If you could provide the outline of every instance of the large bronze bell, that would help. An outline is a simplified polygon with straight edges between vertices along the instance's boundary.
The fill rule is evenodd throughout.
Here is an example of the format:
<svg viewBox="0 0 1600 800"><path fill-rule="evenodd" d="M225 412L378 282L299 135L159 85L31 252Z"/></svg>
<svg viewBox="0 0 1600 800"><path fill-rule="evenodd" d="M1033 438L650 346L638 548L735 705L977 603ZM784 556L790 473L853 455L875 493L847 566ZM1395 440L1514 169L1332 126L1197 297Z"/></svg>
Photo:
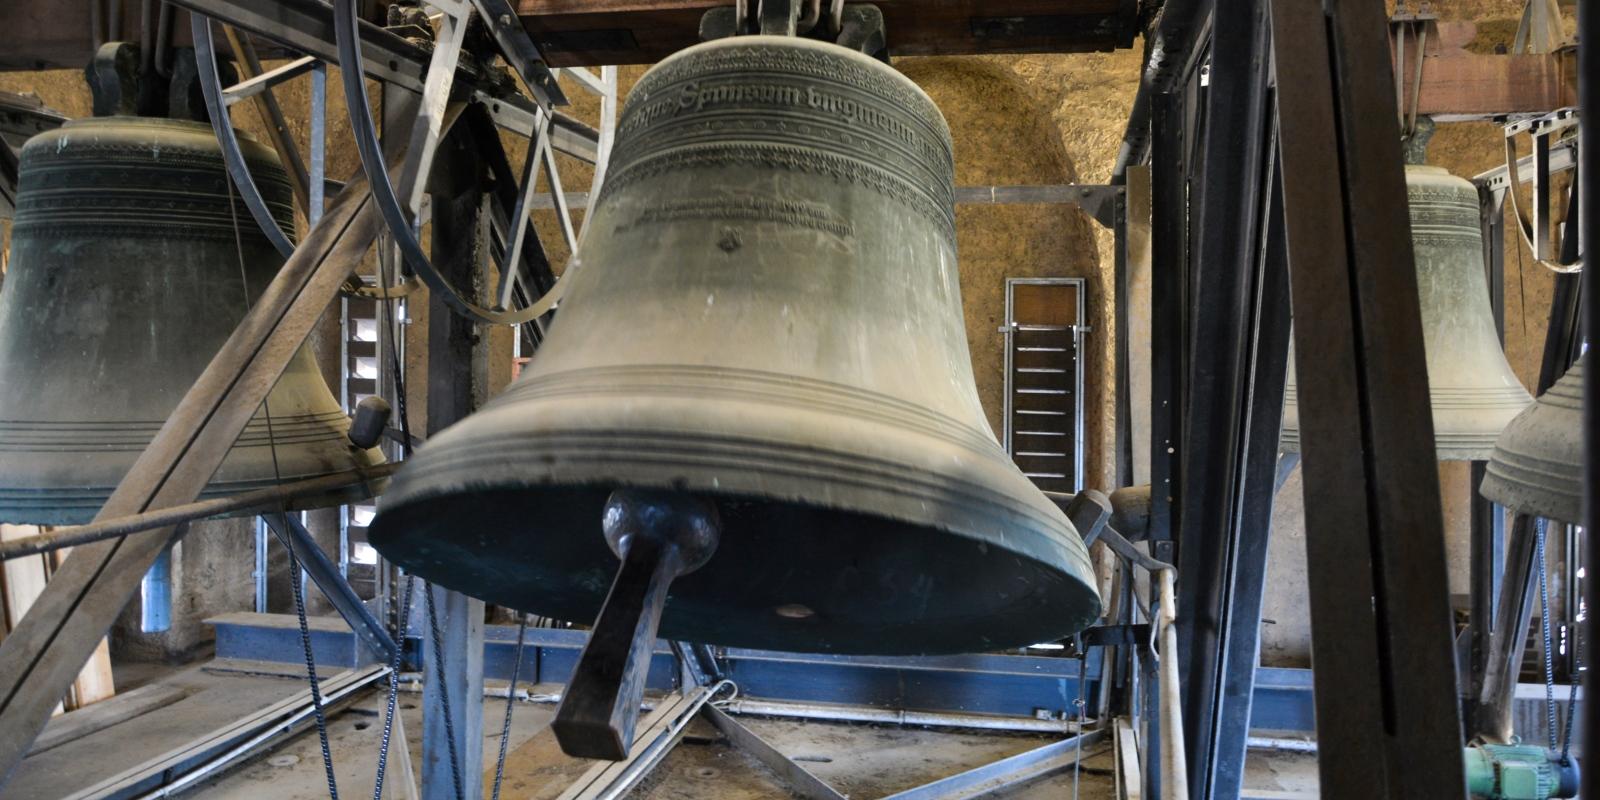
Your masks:
<svg viewBox="0 0 1600 800"><path fill-rule="evenodd" d="M1406 165L1407 189L1437 455L1439 460L1484 460L1490 456L1497 434L1533 400L1507 363L1494 326L1485 272L1477 190L1470 183L1434 166ZM1286 395L1281 450L1299 453L1297 390L1291 356Z"/></svg>
<svg viewBox="0 0 1600 800"><path fill-rule="evenodd" d="M1583 374L1589 355L1585 354L1529 408L1512 420L1497 440L1480 489L1483 496L1515 512L1575 525L1580 524L1583 498L1582 429L1582 402Z"/></svg>
<svg viewBox="0 0 1600 800"><path fill-rule="evenodd" d="M145 118L111 117L79 120L30 139L22 151L10 264L0 296L0 522L72 524L90 521L276 272L282 259L257 228L241 202L232 207L220 148L209 124ZM268 397L265 413L257 412L202 495L217 496L355 468L381 459L377 451L357 451L345 437L348 422L306 349L301 349ZM283 225L290 225L291 195L287 177L273 152L246 138L241 144L259 184Z"/></svg>
<svg viewBox="0 0 1600 800"><path fill-rule="evenodd" d="M593 620L620 564L602 532L612 534L656 513L681 515L681 532L692 538L720 526L720 544L696 570L708 538L696 538L672 585L659 631L667 638L784 650L885 654L965 652L1024 645L1076 632L1098 616L1100 604L1084 544L1065 516L1013 466L989 429L976 392L963 324L954 235L952 150L944 117L917 85L882 63L829 43L748 35L699 45L660 62L637 84L622 115L606 183L594 208L557 320L524 377L479 412L429 440L384 495L370 538L384 556L427 579L496 603L568 620Z"/></svg>

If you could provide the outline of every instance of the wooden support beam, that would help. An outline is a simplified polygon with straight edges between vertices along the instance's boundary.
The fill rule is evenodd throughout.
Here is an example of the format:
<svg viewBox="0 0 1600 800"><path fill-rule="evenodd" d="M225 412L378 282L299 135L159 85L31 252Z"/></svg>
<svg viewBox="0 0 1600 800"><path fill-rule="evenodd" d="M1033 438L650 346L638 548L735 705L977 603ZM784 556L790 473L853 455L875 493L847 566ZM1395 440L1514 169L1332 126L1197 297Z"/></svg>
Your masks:
<svg viewBox="0 0 1600 800"><path fill-rule="evenodd" d="M889 44L896 55L1105 51L1130 46L1140 32L1137 0L877 0L885 18ZM518 13L553 66L654 63L669 54L699 42L699 18L711 7L732 5L731 0L513 0ZM57 68L81 69L93 54L87 4L67 4L52 0L4 0L8 24L0 32L0 71ZM137 21L124 4L122 37L137 36ZM188 43L188 23L179 19L175 44ZM279 55L264 49L263 58Z"/></svg>
<svg viewBox="0 0 1600 800"><path fill-rule="evenodd" d="M18 624L48 583L49 577L70 552L70 547L54 553L39 554L7 560L0 571L0 585L3 589L3 616L0 620L0 630L8 631ZM80 708L110 697L114 694L108 641L103 637L56 712ZM36 535L46 529L39 526L0 524L0 542Z"/></svg>
<svg viewBox="0 0 1600 800"><path fill-rule="evenodd" d="M1407 50L1399 65L1406 71L1403 82L1404 102L1418 101L1417 112L1443 122L1490 119L1511 114L1547 112L1577 104L1577 72L1576 51L1570 48L1553 53L1523 54L1485 53L1473 44L1478 40L1475 22L1441 22L1431 26L1423 61L1421 91L1414 96L1412 79L1416 63L1414 40L1408 39Z"/></svg>
<svg viewBox="0 0 1600 800"><path fill-rule="evenodd" d="M1131 45L1138 30L1136 4L1127 0L955 0L933 3L922 0L876 0L883 13L891 53L902 55L1103 51ZM677 50L697 43L700 16L710 8L731 4L725 0L516 0L516 8L536 41L553 66L652 63Z"/></svg>

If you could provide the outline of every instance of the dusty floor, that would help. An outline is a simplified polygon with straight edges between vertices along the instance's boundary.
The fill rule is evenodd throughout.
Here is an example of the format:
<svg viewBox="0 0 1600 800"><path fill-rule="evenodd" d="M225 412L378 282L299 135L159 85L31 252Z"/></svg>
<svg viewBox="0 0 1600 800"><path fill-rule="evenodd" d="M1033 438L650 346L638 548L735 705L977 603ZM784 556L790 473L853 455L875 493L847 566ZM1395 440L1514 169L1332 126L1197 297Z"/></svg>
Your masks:
<svg viewBox="0 0 1600 800"><path fill-rule="evenodd" d="M63 797L143 762L205 732L301 691L305 685L293 665L217 661L159 677L159 669L124 674L133 681L179 687L182 697L135 718L28 758L6 790L18 797ZM852 798L879 798L1048 743L1044 737L739 717L741 722L825 781ZM654 800L736 800L791 796L777 776L702 722L696 722L681 743L630 797ZM317 735L310 729L222 775L202 782L182 797L310 800L329 796ZM515 707L501 797L554 799L592 763L563 756L548 731L554 705L520 702ZM343 797L370 797L382 730L385 694L374 691L329 719L328 728L339 792ZM1080 770L1048 777L988 796L1013 799L1115 798L1114 759L1108 744L1090 748ZM1315 756L1253 752L1247 770L1247 797L1296 798L1315 796ZM413 774L420 769L421 695L402 692L398 699ZM505 701L489 699L484 713L485 797L490 793ZM390 757L384 795L398 799L408 764L398 749ZM536 695L556 690L553 686L524 687Z"/></svg>

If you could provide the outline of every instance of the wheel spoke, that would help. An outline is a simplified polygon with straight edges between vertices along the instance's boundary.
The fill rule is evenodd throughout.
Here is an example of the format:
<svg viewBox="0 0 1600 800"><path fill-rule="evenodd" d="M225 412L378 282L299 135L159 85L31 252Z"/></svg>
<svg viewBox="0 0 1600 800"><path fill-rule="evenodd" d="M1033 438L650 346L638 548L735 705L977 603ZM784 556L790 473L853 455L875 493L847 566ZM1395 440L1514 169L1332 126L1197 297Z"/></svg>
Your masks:
<svg viewBox="0 0 1600 800"><path fill-rule="evenodd" d="M545 153L549 152L548 141L549 126L548 121L530 141L523 171L519 196L506 225L506 254L496 295L499 308L506 308L510 306L517 277L521 270L523 245L529 222L529 207L537 185L537 175Z"/></svg>
<svg viewBox="0 0 1600 800"><path fill-rule="evenodd" d="M231 106L240 101L254 96L270 88L311 71L321 62L310 56L303 56L279 67L263 72L226 89L223 93L225 104Z"/></svg>
<svg viewBox="0 0 1600 800"><path fill-rule="evenodd" d="M254 97L254 102L273 144L289 173L296 199L310 217L309 180L305 164L294 142L285 117L270 87L263 87ZM223 25L223 33L236 57L236 66L245 80L261 76L264 72L253 45L232 26Z"/></svg>
<svg viewBox="0 0 1600 800"><path fill-rule="evenodd" d="M192 32L202 93L214 131L220 142L228 171L247 208L259 227L278 251L286 258L294 252L295 246L273 217L257 187L242 156L237 138L223 101L221 83L217 68L215 46L210 20L202 15L192 15Z"/></svg>

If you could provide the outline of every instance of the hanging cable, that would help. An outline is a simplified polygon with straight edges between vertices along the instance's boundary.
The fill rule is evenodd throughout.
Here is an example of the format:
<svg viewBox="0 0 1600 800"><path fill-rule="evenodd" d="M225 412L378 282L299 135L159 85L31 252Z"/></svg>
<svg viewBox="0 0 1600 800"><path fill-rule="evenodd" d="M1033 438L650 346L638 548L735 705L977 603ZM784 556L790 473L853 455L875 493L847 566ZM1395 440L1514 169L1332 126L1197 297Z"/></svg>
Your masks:
<svg viewBox="0 0 1600 800"><path fill-rule="evenodd" d="M1535 567L1538 573L1538 585L1540 604L1540 627L1543 652L1543 666L1546 700L1545 704L1548 746L1553 751L1559 746L1557 730L1557 714L1555 702L1552 644L1552 638L1549 619L1550 608L1548 594L1546 559L1546 539L1547 523L1545 519L1540 518L1535 521L1536 537Z"/></svg>
<svg viewBox="0 0 1600 800"><path fill-rule="evenodd" d="M277 512L286 535L284 543L288 554L291 586L294 597L314 714L329 793L331 800L339 800L319 680L316 669L310 636L299 560L292 545L288 539L289 523L285 504L280 498ZM225 171L224 176L246 314L251 310L251 292L242 247L242 239L235 205L232 176ZM269 399L263 398L261 409L267 430L268 447L272 464L275 484L283 483L277 450Z"/></svg>
<svg viewBox="0 0 1600 800"><path fill-rule="evenodd" d="M464 800L460 767L456 744L453 717L449 701L448 688L445 677L442 637L437 615L433 584L425 580L424 585L426 613L428 617L432 642L432 651L429 657L434 666L434 678L438 683L438 695L444 724L454 788L457 800Z"/></svg>
<svg viewBox="0 0 1600 800"><path fill-rule="evenodd" d="M391 660L388 692L374 787L373 800L381 800L389 750L396 711L400 672L413 592L414 576L408 574L404 585L399 618L395 629L397 646Z"/></svg>
<svg viewBox="0 0 1600 800"><path fill-rule="evenodd" d="M518 629L514 660L507 692L507 699L492 790L491 800L499 800L505 761L507 754L513 711L516 701L516 688L523 656L523 651L528 619L526 614L518 612Z"/></svg>

